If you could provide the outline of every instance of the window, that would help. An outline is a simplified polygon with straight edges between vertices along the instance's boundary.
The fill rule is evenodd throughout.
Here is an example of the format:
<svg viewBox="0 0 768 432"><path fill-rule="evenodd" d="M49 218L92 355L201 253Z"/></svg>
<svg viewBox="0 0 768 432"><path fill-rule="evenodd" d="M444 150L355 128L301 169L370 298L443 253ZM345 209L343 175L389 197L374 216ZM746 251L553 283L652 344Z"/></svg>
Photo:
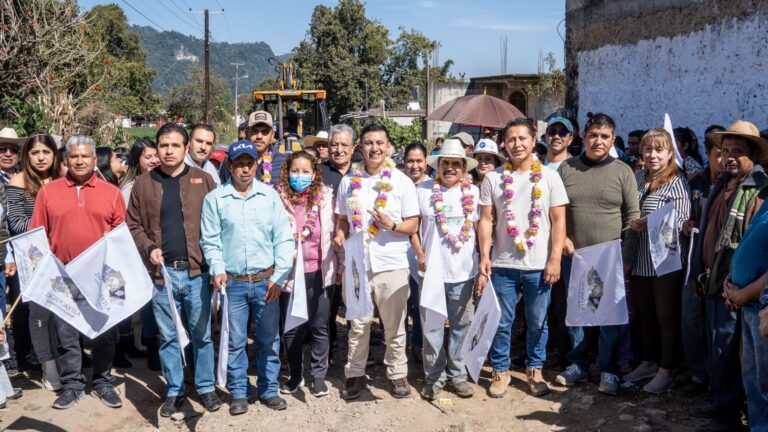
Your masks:
<svg viewBox="0 0 768 432"><path fill-rule="evenodd" d="M515 91L510 95L509 102L520 110L523 114L527 116L526 95L521 91Z"/></svg>

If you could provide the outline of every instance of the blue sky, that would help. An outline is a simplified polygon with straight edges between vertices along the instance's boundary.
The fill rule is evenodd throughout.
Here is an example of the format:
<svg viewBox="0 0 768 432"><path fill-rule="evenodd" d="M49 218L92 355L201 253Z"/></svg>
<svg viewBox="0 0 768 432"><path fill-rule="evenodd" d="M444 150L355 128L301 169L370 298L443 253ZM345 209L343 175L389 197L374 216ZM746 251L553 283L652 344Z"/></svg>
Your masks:
<svg viewBox="0 0 768 432"><path fill-rule="evenodd" d="M564 36L565 27L563 23L565 4L564 0L366 0L367 17L378 20L388 28L392 39L397 37L399 27L418 29L431 39L440 41L439 63L452 59L456 62L451 71L457 74L464 71L467 77L497 75L501 72L500 38L506 36L508 40L507 73L532 73L538 70L539 51L554 53L561 68L563 61L563 42L557 30ZM226 10L224 16L211 15L210 23L212 36L216 41L239 42L263 41L268 43L277 54L288 52L305 36L312 11L317 4L336 5L336 0L309 1L305 0L281 1L253 0L245 1L223 0L118 0L117 4L124 9L131 24L146 25L202 36L202 15L183 14L183 10L194 9ZM108 1L80 0L81 9L86 10L96 4L113 3ZM147 18L134 11L127 3L141 11Z"/></svg>

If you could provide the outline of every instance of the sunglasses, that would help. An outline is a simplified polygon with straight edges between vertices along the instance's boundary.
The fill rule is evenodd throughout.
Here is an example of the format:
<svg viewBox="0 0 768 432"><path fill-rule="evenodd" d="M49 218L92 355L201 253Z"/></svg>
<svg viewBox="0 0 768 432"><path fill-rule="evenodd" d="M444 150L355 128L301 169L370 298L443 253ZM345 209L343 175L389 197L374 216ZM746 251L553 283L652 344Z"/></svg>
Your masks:
<svg viewBox="0 0 768 432"><path fill-rule="evenodd" d="M566 129L560 129L550 128L545 132L550 136L556 136L556 135L562 138L568 137L567 136L571 133Z"/></svg>
<svg viewBox="0 0 768 432"><path fill-rule="evenodd" d="M14 147L0 147L0 154L3 154L9 152L13 154L19 154L19 149Z"/></svg>

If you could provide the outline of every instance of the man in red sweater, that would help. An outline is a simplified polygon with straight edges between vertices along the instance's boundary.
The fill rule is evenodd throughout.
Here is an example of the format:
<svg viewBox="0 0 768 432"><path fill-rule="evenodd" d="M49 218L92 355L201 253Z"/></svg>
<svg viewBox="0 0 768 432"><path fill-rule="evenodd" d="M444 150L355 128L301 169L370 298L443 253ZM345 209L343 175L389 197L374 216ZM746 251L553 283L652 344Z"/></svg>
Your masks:
<svg viewBox="0 0 768 432"><path fill-rule="evenodd" d="M76 135L69 138L66 144L68 174L44 186L38 193L28 230L43 226L46 231L51 250L65 265L107 233L125 220L125 204L119 189L100 179L94 174L95 160L95 142L91 137ZM52 407L58 409L67 409L84 397L85 378L81 370L81 350L78 330L54 314L53 322L56 339L56 361L63 387ZM93 364L93 395L97 397L107 406L118 409L123 403L114 388L114 378L110 375L115 348L116 334L112 329L93 340L92 360Z"/></svg>

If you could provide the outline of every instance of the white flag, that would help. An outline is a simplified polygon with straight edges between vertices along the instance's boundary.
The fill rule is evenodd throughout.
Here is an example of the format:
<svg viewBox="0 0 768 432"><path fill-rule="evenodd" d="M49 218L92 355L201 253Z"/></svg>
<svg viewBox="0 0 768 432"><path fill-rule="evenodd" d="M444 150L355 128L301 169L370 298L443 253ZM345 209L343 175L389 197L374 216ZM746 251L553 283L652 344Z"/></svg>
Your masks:
<svg viewBox="0 0 768 432"><path fill-rule="evenodd" d="M670 202L647 216L647 233L649 244L650 253L657 277L682 269L681 245L679 241L678 225L676 217L676 210L673 202Z"/></svg>
<svg viewBox="0 0 768 432"><path fill-rule="evenodd" d="M346 308L345 319L349 320L372 316L373 312L373 306L370 292L368 288L367 274L365 266L365 252L363 243L364 233L357 233L350 238L344 243L345 253L344 286L345 299L344 300Z"/></svg>
<svg viewBox="0 0 768 432"><path fill-rule="evenodd" d="M672 140L671 144L674 151L676 165L681 169L684 169L684 161L676 143L674 132L669 114L665 112L664 124L664 128L670 135ZM689 151L698 151L695 149L689 149Z"/></svg>
<svg viewBox="0 0 768 432"><path fill-rule="evenodd" d="M441 239L437 231L437 224L433 224L434 228L430 232L426 241L426 270L422 282L419 305L425 309L424 324L424 332L432 331L443 326L445 321L448 317L446 297L443 273L443 261L440 243Z"/></svg>
<svg viewBox="0 0 768 432"><path fill-rule="evenodd" d="M211 301L211 312L215 315L216 305L220 299L222 315L219 341L218 362L216 373L216 382L221 388L226 388L227 382L227 374L229 339L229 333L228 300L226 292L226 288L219 290L214 289Z"/></svg>
<svg viewBox="0 0 768 432"><path fill-rule="evenodd" d="M288 313L285 320L284 331L286 332L302 324L308 320L308 311L306 285L306 280L304 274L304 267L303 250L301 236L299 236L297 247L297 254L295 262L294 271L293 288L291 292L288 308Z"/></svg>
<svg viewBox="0 0 768 432"><path fill-rule="evenodd" d="M96 298L99 303L97 309L108 314L110 320L102 326L83 333L90 338L95 338L134 313L150 301L153 293L153 284L142 261L129 230L125 224L121 224L79 255L67 265L67 270L86 298Z"/></svg>
<svg viewBox="0 0 768 432"><path fill-rule="evenodd" d="M474 382L478 382L481 369L496 333L500 321L501 313L498 300L493 286L489 278L477 307L473 320L462 344L461 349L461 354L467 369Z"/></svg>
<svg viewBox="0 0 768 432"><path fill-rule="evenodd" d="M50 250L46 233L44 227L39 227L25 233L13 237L8 241L12 244L14 258L17 268L17 273L19 278L20 288L22 292L27 288L36 268L43 258Z"/></svg>
<svg viewBox="0 0 768 432"><path fill-rule="evenodd" d="M28 287L22 294L27 301L32 301L49 310L87 336L93 338L94 329L102 329L109 319L108 315L99 312L90 305L67 270L55 256L49 250L38 264L33 276L29 283Z"/></svg>
<svg viewBox="0 0 768 432"><path fill-rule="evenodd" d="M571 327L620 325L628 323L628 318L621 251L621 240L619 239L579 249L574 252L568 290L566 325Z"/></svg>
<svg viewBox="0 0 768 432"><path fill-rule="evenodd" d="M173 295L173 287L172 280L164 264L161 267L161 272L164 280L164 284L168 299L172 319L177 335L178 342L181 354L183 365L186 366L185 352L185 348L190 342L189 337L177 310L175 301Z"/></svg>

